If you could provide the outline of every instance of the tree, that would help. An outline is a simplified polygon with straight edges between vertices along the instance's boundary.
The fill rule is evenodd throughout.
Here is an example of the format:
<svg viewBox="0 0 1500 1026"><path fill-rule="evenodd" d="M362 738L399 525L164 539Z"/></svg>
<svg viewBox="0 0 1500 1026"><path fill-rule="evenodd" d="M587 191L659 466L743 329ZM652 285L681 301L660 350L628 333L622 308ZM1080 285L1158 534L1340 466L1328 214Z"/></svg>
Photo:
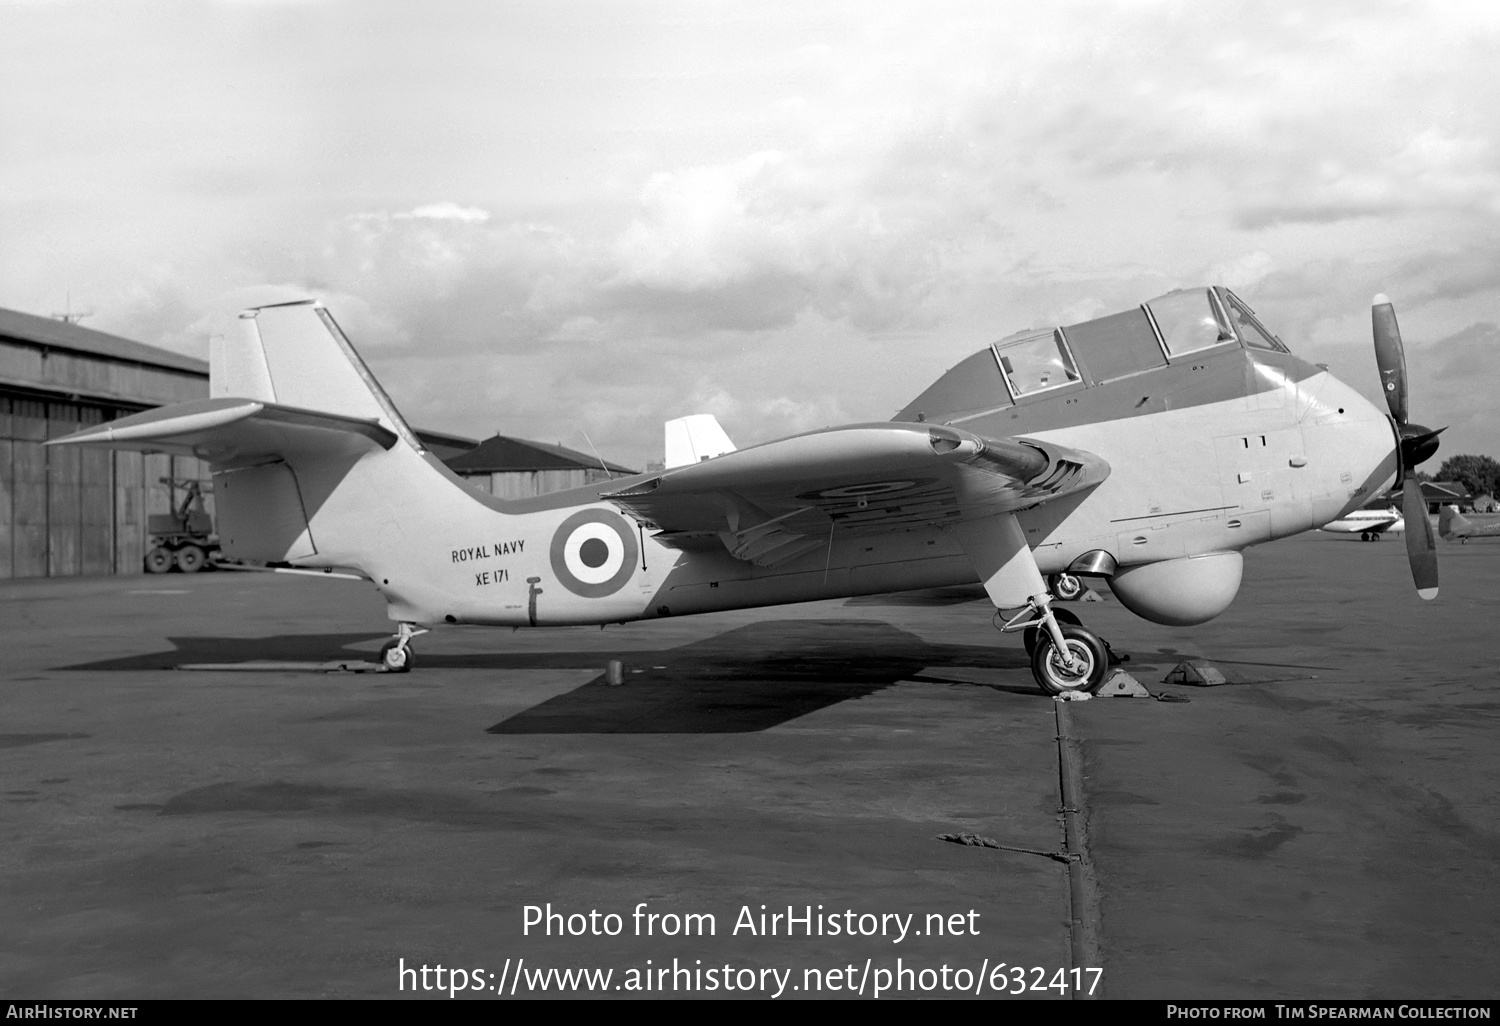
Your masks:
<svg viewBox="0 0 1500 1026"><path fill-rule="evenodd" d="M1436 480L1460 482L1473 496L1495 495L1500 486L1500 463L1487 456L1463 454L1450 457L1442 464L1436 475Z"/></svg>

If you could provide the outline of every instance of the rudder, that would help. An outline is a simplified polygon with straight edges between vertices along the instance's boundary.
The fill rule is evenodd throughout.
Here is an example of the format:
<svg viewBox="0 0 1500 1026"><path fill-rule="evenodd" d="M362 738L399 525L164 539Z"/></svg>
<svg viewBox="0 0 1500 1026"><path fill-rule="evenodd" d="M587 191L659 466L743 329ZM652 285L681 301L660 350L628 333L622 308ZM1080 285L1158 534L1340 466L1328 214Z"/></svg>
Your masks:
<svg viewBox="0 0 1500 1026"><path fill-rule="evenodd" d="M1438 527L1440 536L1445 539L1449 539L1455 536L1455 532L1461 532L1469 526L1469 522L1459 514L1456 506L1446 504L1439 507Z"/></svg>
<svg viewBox="0 0 1500 1026"><path fill-rule="evenodd" d="M210 395L215 398L245 398L325 413L376 421L419 452L424 448L329 312L320 302L309 299L248 309L235 318L226 336L213 340L210 363Z"/></svg>

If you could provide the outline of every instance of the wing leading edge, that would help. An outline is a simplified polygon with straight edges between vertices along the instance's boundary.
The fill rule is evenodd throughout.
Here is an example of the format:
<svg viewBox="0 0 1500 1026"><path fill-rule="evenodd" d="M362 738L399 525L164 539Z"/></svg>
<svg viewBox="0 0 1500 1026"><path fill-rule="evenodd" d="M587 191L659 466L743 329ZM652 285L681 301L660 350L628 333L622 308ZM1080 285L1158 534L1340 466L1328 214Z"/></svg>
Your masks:
<svg viewBox="0 0 1500 1026"><path fill-rule="evenodd" d="M868 534L944 526L1019 510L1098 485L1110 475L1107 462L1094 454L1029 438L988 439L947 425L880 423L827 429L729 453L701 463L676 468L603 496L655 531L657 540L683 548L723 546L737 559L774 567L827 544L830 532Z"/></svg>
<svg viewBox="0 0 1500 1026"><path fill-rule="evenodd" d="M258 400L219 398L182 403L136 414L49 441L49 445L84 444L135 451L162 452L202 458L213 464L216 470L258 463L306 451L321 454L346 451L352 456L373 448L390 449L398 436L377 421L292 407Z"/></svg>

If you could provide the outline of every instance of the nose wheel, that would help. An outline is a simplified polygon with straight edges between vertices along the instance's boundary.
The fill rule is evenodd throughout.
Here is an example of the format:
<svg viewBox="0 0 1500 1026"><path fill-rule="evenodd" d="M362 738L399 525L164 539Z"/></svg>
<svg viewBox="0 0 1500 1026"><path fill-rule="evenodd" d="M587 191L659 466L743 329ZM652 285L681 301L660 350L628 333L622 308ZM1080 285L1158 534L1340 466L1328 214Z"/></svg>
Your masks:
<svg viewBox="0 0 1500 1026"><path fill-rule="evenodd" d="M396 637L385 643L380 650L379 661L382 672L399 673L409 672L415 661L415 654L410 645L413 638L429 631L414 624L404 622L399 624Z"/></svg>

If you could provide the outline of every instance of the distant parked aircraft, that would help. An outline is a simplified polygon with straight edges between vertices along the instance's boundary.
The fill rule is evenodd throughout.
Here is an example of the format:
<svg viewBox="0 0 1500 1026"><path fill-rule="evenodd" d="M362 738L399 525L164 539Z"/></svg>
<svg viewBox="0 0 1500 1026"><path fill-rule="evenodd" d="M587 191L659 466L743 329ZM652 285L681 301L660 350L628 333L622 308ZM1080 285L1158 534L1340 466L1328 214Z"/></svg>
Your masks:
<svg viewBox="0 0 1500 1026"><path fill-rule="evenodd" d="M1461 514L1455 505L1442 505L1439 514L1439 534L1446 540L1458 540L1463 544L1469 537L1500 536L1500 514L1481 514L1477 513Z"/></svg>
<svg viewBox="0 0 1500 1026"><path fill-rule="evenodd" d="M1324 525L1319 529L1332 533L1359 533L1362 541L1377 541L1386 533L1401 535L1405 530L1405 521L1402 512L1392 505L1386 510L1366 509L1356 510L1341 518Z"/></svg>

